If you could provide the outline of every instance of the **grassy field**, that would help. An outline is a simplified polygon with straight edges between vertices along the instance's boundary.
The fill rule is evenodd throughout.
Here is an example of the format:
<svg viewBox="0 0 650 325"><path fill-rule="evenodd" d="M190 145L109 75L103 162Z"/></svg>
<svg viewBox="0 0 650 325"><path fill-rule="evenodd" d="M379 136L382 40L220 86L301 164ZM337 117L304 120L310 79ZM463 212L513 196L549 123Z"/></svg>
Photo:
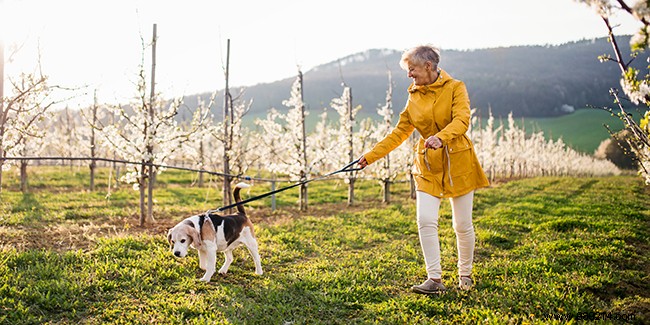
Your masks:
<svg viewBox="0 0 650 325"><path fill-rule="evenodd" d="M528 133L544 131L546 139L551 139L556 140L561 137L565 143L577 151L592 155L602 141L611 137L606 128L602 125L607 125L614 131L618 131L623 128L623 124L621 120L600 109L580 109L571 114L559 117L539 118L524 118L523 125ZM518 126L522 127L521 119L516 120ZM503 123L507 123L506 119Z"/></svg>
<svg viewBox="0 0 650 325"><path fill-rule="evenodd" d="M357 190L357 205L346 207L347 186L341 180L310 183L310 210L304 213L296 212L297 190L284 191L278 198L280 210L271 212L265 199L246 206L256 227L265 274L256 277L252 260L243 248L235 251L235 260L227 276L215 276L209 285L198 281L202 274L195 251L182 260L172 257L165 239L167 229L185 217L218 206L221 197L215 187L193 188L193 174L172 171L163 173L155 193L156 224L137 227L137 193L124 185L107 197L104 171L100 176L98 192L86 192L87 175L85 169L31 167L29 194L19 193L15 172L6 173L0 206L0 324L368 324L475 324L540 323L557 324L589 322L644 324L650 322L650 207L649 192L637 177L627 176L600 178L533 178L499 184L476 192L474 216L477 238L475 265L475 289L466 293L456 289L456 250L448 201L442 205L440 222L443 280L450 290L440 295L426 296L411 293L408 288L426 277L418 239L413 200L408 199L407 184L395 184L394 204L381 204L379 186L374 182L361 182ZM245 198L268 190L267 184L255 184Z"/></svg>

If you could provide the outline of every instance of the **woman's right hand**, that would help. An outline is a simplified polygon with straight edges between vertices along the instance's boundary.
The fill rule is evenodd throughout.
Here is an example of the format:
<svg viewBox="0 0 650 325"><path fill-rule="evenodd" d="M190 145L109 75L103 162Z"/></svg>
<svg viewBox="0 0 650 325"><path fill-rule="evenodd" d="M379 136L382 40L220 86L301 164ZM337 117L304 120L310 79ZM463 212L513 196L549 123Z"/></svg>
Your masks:
<svg viewBox="0 0 650 325"><path fill-rule="evenodd" d="M435 149L442 148L443 146L442 140L436 136L431 136L425 140L425 147Z"/></svg>
<svg viewBox="0 0 650 325"><path fill-rule="evenodd" d="M365 168L368 164L364 156L360 157L362 158L359 158L358 164L360 167L361 168Z"/></svg>

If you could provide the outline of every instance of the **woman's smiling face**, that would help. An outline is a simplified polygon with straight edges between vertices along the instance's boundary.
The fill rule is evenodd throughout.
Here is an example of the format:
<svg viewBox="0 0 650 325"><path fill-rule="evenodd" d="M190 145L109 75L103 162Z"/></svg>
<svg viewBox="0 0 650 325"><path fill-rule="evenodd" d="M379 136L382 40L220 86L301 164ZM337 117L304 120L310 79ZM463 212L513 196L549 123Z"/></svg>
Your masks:
<svg viewBox="0 0 650 325"><path fill-rule="evenodd" d="M435 81L432 74L431 63L427 61L422 64L417 64L413 62L409 62L408 65L407 76L412 79L415 85L418 86L431 84Z"/></svg>

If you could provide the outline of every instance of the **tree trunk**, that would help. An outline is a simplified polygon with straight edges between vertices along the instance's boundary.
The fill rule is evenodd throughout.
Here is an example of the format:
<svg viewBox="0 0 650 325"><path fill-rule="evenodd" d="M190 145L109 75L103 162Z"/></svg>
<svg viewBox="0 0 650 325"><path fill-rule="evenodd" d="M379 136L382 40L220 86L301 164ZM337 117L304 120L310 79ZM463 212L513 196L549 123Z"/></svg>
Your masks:
<svg viewBox="0 0 650 325"><path fill-rule="evenodd" d="M349 160L350 162L354 160L353 139L353 123L354 121L352 103L352 92L350 87L349 92L348 101L347 105L348 109L349 127L348 138ZM349 179L348 200L348 205L353 205L355 200L354 193L355 177L354 173L350 173Z"/></svg>
<svg viewBox="0 0 650 325"><path fill-rule="evenodd" d="M28 180L27 171L27 167L28 163L27 160L21 160L20 163L20 184L21 192L26 193L28 184L27 185Z"/></svg>
<svg viewBox="0 0 650 325"><path fill-rule="evenodd" d="M308 189L307 184L302 184L300 187L300 211L306 211L308 208Z"/></svg>
<svg viewBox="0 0 650 325"><path fill-rule="evenodd" d="M416 199L416 189L414 177L412 173L410 171L409 173L409 177L410 191L410 195L411 199Z"/></svg>
<svg viewBox="0 0 650 325"><path fill-rule="evenodd" d="M139 174L140 174L138 178L139 189L140 199L140 215L139 224L140 226L144 226L146 218L147 212L146 214L145 197L145 178L146 180L145 168L146 164L143 160L141 167Z"/></svg>
<svg viewBox="0 0 650 325"><path fill-rule="evenodd" d="M150 92L150 97L149 110L150 120L153 124L155 116L155 83L156 61L157 28L157 24L153 24L152 53L151 83ZM153 176L154 168L153 164L154 162L153 158L149 158L148 167L147 197L148 201L147 218L148 222L154 222L153 215L153 194L154 178ZM149 137L146 133L147 141L150 141L147 151L150 157L153 157L153 137ZM153 128L153 125L149 126Z"/></svg>
<svg viewBox="0 0 650 325"><path fill-rule="evenodd" d="M307 173L307 156L306 141L305 110L305 106L303 100L303 74L299 69L298 75L300 88L301 118L302 137L301 142L301 151L302 160L301 181L306 181L308 176ZM306 211L308 208L308 190L307 184L302 184L300 187L300 211Z"/></svg>
<svg viewBox="0 0 650 325"><path fill-rule="evenodd" d="M226 57L225 78L224 101L223 119L224 127L224 142L223 165L224 169L223 172L224 176L223 183L223 204L228 205L232 203L231 193L230 165L230 150L232 146L231 124L232 122L231 118L232 114L232 104L229 89L229 65L230 43L230 38L227 41L227 52Z"/></svg>
<svg viewBox="0 0 650 325"><path fill-rule="evenodd" d="M230 185L231 180L229 176L230 171L228 159L227 157L224 157L224 169L223 190L223 205L230 205L232 201L231 195L231 183Z"/></svg>
<svg viewBox="0 0 650 325"><path fill-rule="evenodd" d="M147 195L148 200L147 215L147 221L151 223L155 222L155 221L153 217L153 190L155 183L155 179L154 166L150 165L148 171L148 180L147 185L148 183L147 190L148 190Z"/></svg>
<svg viewBox="0 0 650 325"><path fill-rule="evenodd" d="M4 149L3 151L0 145L0 193L2 193L3 172L3 166L5 162L4 158L5 156Z"/></svg>
<svg viewBox="0 0 650 325"><path fill-rule="evenodd" d="M277 175L273 174L273 180L271 183L271 190L273 193L276 189L276 180L275 182L276 176ZM274 193L272 196L272 202L271 206L273 212L274 211L276 210L276 197Z"/></svg>
<svg viewBox="0 0 650 325"><path fill-rule="evenodd" d="M204 170L204 160L205 162L204 155L204 145L202 140L201 139L199 146L199 162L201 170ZM198 184L199 188L205 187L204 186L204 174L203 172L199 172L198 179Z"/></svg>
<svg viewBox="0 0 650 325"><path fill-rule="evenodd" d="M354 177L350 177L349 179L348 196L348 205L353 205L354 203L354 187L356 179Z"/></svg>
<svg viewBox="0 0 650 325"><path fill-rule="evenodd" d="M89 164L90 174L90 191L93 192L95 188L95 184L94 179L95 181L95 175L96 163L94 159L92 159L90 165Z"/></svg>
<svg viewBox="0 0 650 325"><path fill-rule="evenodd" d="M390 203L390 179L387 178L383 180L383 189L384 193L383 198L383 203Z"/></svg>
<svg viewBox="0 0 650 325"><path fill-rule="evenodd" d="M382 181L383 185L383 189L384 193L382 202L385 203L389 203L390 199L390 176L386 176ZM386 175L390 175L390 154L387 154L384 160L383 167L386 173Z"/></svg>
<svg viewBox="0 0 650 325"><path fill-rule="evenodd" d="M91 135L90 140L91 158L96 158L95 157L96 155L95 134L95 127L97 123L97 101L96 90L94 96L94 101L92 109L93 119L93 124L91 127ZM95 187L95 178L96 160L92 159L89 168L90 168L90 192L94 191Z"/></svg>

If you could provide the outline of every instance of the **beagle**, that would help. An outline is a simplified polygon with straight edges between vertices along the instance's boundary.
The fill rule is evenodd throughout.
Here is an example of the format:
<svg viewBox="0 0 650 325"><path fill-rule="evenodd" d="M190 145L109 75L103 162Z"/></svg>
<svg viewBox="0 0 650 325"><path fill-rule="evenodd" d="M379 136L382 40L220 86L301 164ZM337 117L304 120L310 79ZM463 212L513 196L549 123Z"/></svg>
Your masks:
<svg viewBox="0 0 650 325"><path fill-rule="evenodd" d="M253 225L246 215L243 205L237 205L238 213L224 216L210 213L191 216L182 221L168 231L168 240L174 256L183 258L187 255L190 246L198 250L200 268L206 271L200 280L208 283L215 272L217 252L223 252L225 256L225 262L219 270L219 274L226 274L233 259L232 251L242 244L246 246L253 258L255 266L255 273L259 275L263 274L258 248L258 244L253 231ZM233 192L236 203L241 201L239 191L250 186L245 183L238 183Z"/></svg>

